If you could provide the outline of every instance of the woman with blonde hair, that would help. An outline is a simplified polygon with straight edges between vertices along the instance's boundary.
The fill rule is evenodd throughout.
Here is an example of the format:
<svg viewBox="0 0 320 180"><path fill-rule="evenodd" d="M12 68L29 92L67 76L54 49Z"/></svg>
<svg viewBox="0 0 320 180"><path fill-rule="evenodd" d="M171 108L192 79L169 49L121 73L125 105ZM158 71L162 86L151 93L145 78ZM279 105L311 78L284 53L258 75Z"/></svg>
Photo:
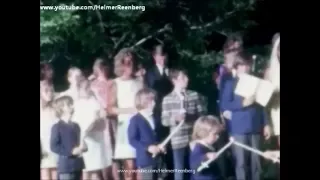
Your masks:
<svg viewBox="0 0 320 180"><path fill-rule="evenodd" d="M114 61L114 72L117 77L114 79L112 84L110 88L110 93L109 102L107 107L108 111L108 115L113 115L117 117L117 122L116 143L115 148L114 159L117 160L123 164L125 170L129 170L124 173L124 180L132 180L136 179L136 174L129 171L135 169L135 165L134 161L136 157L136 153L134 148L129 144L128 135L128 128L130 119L135 115L137 111L135 107L135 98L136 94L139 90L143 88L142 82L134 78L134 55L132 50L128 48L124 48L115 56ZM120 179L119 177L115 177L115 179Z"/></svg>
<svg viewBox="0 0 320 180"><path fill-rule="evenodd" d="M41 151L42 157L41 164L40 169L41 167L41 180L53 180L57 179L57 173L56 168L57 166L58 156L50 150L50 145L51 129L53 125L57 122L57 118L56 117L51 103L53 99L54 92L53 85L48 82L49 81L43 81L41 82L40 83L40 131Z"/></svg>
<svg viewBox="0 0 320 180"><path fill-rule="evenodd" d="M104 137L103 130L100 126L100 122L104 120L105 114L104 110L101 105L97 100L94 95L91 89L89 81L84 79L80 81L78 92L78 99L74 101L74 110L73 121L78 123L80 127L81 131L81 138L87 147L88 151L83 153L83 157L85 165L85 168L83 172L83 179L87 179L102 180L103 178L101 173L103 169L111 165L111 154L107 154ZM109 155L109 158L106 156Z"/></svg>

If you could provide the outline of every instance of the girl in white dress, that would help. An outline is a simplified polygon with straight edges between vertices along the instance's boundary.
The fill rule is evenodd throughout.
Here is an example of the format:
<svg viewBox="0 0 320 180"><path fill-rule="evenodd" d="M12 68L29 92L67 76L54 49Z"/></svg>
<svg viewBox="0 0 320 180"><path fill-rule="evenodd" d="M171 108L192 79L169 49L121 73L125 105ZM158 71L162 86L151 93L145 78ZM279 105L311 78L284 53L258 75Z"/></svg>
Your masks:
<svg viewBox="0 0 320 180"><path fill-rule="evenodd" d="M85 166L83 175L83 179L102 179L101 172L104 168L111 165L111 158L107 159L106 155L106 151L104 138L103 129L98 127L99 121L103 121L105 114L103 109L91 91L89 82L87 80L83 80L80 84L79 89L79 98L75 102L75 109L73 117L73 121L78 123L80 127L81 131L81 139L83 139L88 149L83 155Z"/></svg>
<svg viewBox="0 0 320 180"><path fill-rule="evenodd" d="M41 179L44 180L56 180L57 178L57 173L56 171L58 156L50 150L50 143L51 129L52 127L57 121L55 114L51 105L51 101L53 100L53 93L54 95L53 85L48 83L47 81L44 81L40 82L40 137L42 153L42 159L40 169L41 167Z"/></svg>
<svg viewBox="0 0 320 180"><path fill-rule="evenodd" d="M109 88L111 82L113 82L109 80L109 66L105 63L103 59L99 58L94 62L93 69L93 74L87 79L91 80L91 88L95 96L105 111L107 108L107 101L110 94L109 93ZM108 162L112 160L113 151L114 149L115 139L116 121L113 119L108 117L104 117L104 121L101 121L102 124L100 125L104 132L105 143L106 151L106 157ZM109 166L103 170L103 175L105 180L111 178L112 174L112 168L113 167Z"/></svg>
<svg viewBox="0 0 320 180"><path fill-rule="evenodd" d="M129 143L127 129L128 131L129 122L131 118L137 111L135 107L135 96L138 91L143 88L142 82L138 80L133 77L133 53L131 49L125 48L120 51L114 58L114 70L117 77L113 82L110 91L111 95L109 99L108 110L108 114L116 115L118 122L116 136L116 141L114 159L119 161L125 166L121 169L130 170L124 173L125 180L132 180L136 179L136 174L128 172L135 169L134 159L136 158L135 150ZM115 177L115 179L119 179L119 177Z"/></svg>

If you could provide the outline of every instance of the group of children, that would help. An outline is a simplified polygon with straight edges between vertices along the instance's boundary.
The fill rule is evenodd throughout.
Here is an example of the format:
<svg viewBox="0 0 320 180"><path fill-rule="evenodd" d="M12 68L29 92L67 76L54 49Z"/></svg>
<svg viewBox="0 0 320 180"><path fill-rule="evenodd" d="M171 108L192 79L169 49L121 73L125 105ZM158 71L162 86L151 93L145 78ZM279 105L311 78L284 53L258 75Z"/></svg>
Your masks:
<svg viewBox="0 0 320 180"><path fill-rule="evenodd" d="M69 69L68 78L70 86L67 91L60 93L55 93L52 83L48 77L52 76L52 69L47 65L42 65L47 77L40 82L41 140L41 174L43 180L57 179L62 180L80 180L103 179L150 180L162 179L166 177L154 171L164 167L162 162L168 151L172 151L174 169L179 170L192 169L194 173L187 174L175 171L174 176L175 180L189 179L194 180L216 180L226 177L221 177L220 168L216 162L211 163L208 168L199 172L195 171L204 161L217 157L213 145L219 138L220 132L225 131L237 141L257 149L260 149L261 133L268 139L271 135L271 128L264 108L255 103L254 97L245 99L235 94L234 90L240 74L250 73L252 62L252 56L246 54L233 42L232 46L228 46L230 66L226 62L226 74L220 74L219 86L220 94L219 103L222 117L207 115L206 104L200 94L187 88L189 79L186 72L178 68L169 70L168 77L173 86L173 90L162 98L160 122L155 117L155 109L158 102L157 93L149 87L141 87L134 92L134 116L128 116L124 111L117 125L109 122L115 120L108 117L108 111L104 101L99 94L107 94L111 83L102 78L101 82L105 83L105 88L97 88L97 84L85 77L80 69L74 67ZM232 152L235 162L236 180L251 180L260 180L260 157L253 153L248 153L245 149L232 145ZM125 152L129 150L119 147L114 150L114 145L118 142L123 142L134 151L133 160L137 172L131 171L134 176L118 176L119 172L112 172L114 151ZM160 137L163 127L169 128L174 135L170 138L170 146L162 141L164 137ZM104 65L99 60L94 79L99 79L98 72L105 71ZM268 152L264 153L266 158L274 159L278 152ZM131 65L124 56L122 73ZM120 135L116 127L126 127L124 131L120 130ZM248 174L248 167L249 163L251 175ZM123 94L124 102L127 94ZM128 98L128 104L132 103ZM123 126L124 122L128 126ZM114 139L114 134L118 135Z"/></svg>

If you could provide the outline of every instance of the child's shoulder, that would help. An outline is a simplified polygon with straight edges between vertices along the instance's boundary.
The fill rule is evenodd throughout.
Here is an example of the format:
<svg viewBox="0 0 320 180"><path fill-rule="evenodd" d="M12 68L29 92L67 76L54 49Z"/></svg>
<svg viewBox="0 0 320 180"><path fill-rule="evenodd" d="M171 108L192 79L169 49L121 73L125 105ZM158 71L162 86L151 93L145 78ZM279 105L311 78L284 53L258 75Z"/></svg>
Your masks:
<svg viewBox="0 0 320 180"><path fill-rule="evenodd" d="M134 122L138 122L142 120L142 116L139 112L137 113L131 117L131 122L134 121Z"/></svg>
<svg viewBox="0 0 320 180"><path fill-rule="evenodd" d="M210 151L212 151L215 149L211 148L210 148L198 142L192 142L189 144L191 151L191 153L197 154L206 153Z"/></svg>

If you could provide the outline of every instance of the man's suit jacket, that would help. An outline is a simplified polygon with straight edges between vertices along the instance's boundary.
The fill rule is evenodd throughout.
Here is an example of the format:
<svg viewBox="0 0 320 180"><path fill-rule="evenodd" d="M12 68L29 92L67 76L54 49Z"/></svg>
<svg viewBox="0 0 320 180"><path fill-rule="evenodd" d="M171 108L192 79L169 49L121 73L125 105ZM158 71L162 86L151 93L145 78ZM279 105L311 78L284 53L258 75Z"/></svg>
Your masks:
<svg viewBox="0 0 320 180"><path fill-rule="evenodd" d="M147 87L153 89L157 94L156 105L154 111L154 116L157 122L161 124L161 111L162 101L164 97L165 96L171 92L173 88L173 86L168 76L164 71L162 75L160 74L159 70L155 64L153 67L147 70L145 77L145 83ZM169 132L169 129L162 127L161 128L163 129L160 136L162 137L161 139L166 137Z"/></svg>

